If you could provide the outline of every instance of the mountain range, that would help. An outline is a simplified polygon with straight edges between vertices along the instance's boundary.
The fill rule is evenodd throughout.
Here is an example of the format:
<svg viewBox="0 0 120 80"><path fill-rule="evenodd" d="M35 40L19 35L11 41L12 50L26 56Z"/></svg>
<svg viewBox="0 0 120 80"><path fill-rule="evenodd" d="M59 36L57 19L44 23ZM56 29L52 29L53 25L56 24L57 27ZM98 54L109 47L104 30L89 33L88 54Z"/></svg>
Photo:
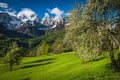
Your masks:
<svg viewBox="0 0 120 80"><path fill-rule="evenodd" d="M65 19L59 16L55 17L51 17L49 14L45 13L44 19L43 17L42 19L38 17L38 15L33 12L34 13L28 13L30 14L26 13L18 13L18 15L12 15L11 13L5 12L0 12L0 24L2 24L5 28L9 30L13 30L21 33L30 34L34 32L43 31L60 28L64 26L65 22Z"/></svg>

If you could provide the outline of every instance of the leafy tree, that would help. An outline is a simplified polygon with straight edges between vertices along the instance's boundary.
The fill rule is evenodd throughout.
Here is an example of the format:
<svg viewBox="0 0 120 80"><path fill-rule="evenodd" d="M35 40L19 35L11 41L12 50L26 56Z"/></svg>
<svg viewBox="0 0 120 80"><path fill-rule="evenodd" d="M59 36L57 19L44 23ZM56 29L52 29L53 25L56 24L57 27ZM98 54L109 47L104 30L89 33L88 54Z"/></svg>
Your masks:
<svg viewBox="0 0 120 80"><path fill-rule="evenodd" d="M63 42L61 38L57 38L53 44L51 46L51 52L56 53L60 53L64 52L64 46Z"/></svg>
<svg viewBox="0 0 120 80"><path fill-rule="evenodd" d="M68 41L73 44L74 49L78 51L79 55L83 61L87 61L97 57L98 56L103 52L101 51L109 51L110 58L115 70L116 71L120 71L120 36L120 27L119 29L120 23L120 8L118 7L120 4L119 0L88 0L86 5L83 7L82 5L78 5L71 13L72 14L69 18L68 16L68 23L71 24L67 26L66 29L66 34L65 41ZM117 61L114 56L115 55L114 51L117 47L119 50Z"/></svg>
<svg viewBox="0 0 120 80"><path fill-rule="evenodd" d="M18 46L16 42L12 42L11 47L10 45L10 49L4 58L5 63L9 64L9 70L12 71L12 67L15 62L18 66L21 58L20 56L21 50Z"/></svg>
<svg viewBox="0 0 120 80"><path fill-rule="evenodd" d="M49 44L48 44L44 42L43 42L39 48L38 46L37 53L40 53L37 55L48 54L49 52Z"/></svg>
<svg viewBox="0 0 120 80"><path fill-rule="evenodd" d="M72 50L71 46L67 43L64 43L63 40L65 33L64 28L63 30L49 31L48 30L44 36L43 36L39 45L30 50L29 55L32 56L39 56L44 54L55 53L60 53L65 52L72 51Z"/></svg>

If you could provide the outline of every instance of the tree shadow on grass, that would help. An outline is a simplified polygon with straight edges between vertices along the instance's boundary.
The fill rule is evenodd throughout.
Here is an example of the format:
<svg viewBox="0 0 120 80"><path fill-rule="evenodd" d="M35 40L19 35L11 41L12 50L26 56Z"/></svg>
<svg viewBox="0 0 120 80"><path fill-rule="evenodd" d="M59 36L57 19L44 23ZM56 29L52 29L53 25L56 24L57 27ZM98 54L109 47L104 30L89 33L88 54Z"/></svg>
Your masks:
<svg viewBox="0 0 120 80"><path fill-rule="evenodd" d="M31 64L20 67L20 69L29 68L36 67L37 66L41 66L53 63L54 62L48 62L44 63L40 64L41 63L37 64Z"/></svg>
<svg viewBox="0 0 120 80"><path fill-rule="evenodd" d="M33 63L37 63L47 61L52 61L57 59L54 58L50 58L46 59L36 60L35 61L23 63L26 64Z"/></svg>
<svg viewBox="0 0 120 80"><path fill-rule="evenodd" d="M49 58L45 59L37 60L30 62L23 63L25 64L17 69L20 69L30 68L34 67L46 65L50 64L54 62L55 59L56 61L56 58Z"/></svg>
<svg viewBox="0 0 120 80"><path fill-rule="evenodd" d="M85 63L92 62L96 62L101 60L105 58L106 57L100 57L95 59L94 59L84 62Z"/></svg>
<svg viewBox="0 0 120 80"><path fill-rule="evenodd" d="M91 60L93 61L98 61L104 59L106 57L101 57L99 58Z"/></svg>
<svg viewBox="0 0 120 80"><path fill-rule="evenodd" d="M30 80L30 78L25 78L22 80Z"/></svg>
<svg viewBox="0 0 120 80"><path fill-rule="evenodd" d="M114 69L111 63L107 63L109 64L106 64L104 68L108 69L106 70L110 70L114 71Z"/></svg>

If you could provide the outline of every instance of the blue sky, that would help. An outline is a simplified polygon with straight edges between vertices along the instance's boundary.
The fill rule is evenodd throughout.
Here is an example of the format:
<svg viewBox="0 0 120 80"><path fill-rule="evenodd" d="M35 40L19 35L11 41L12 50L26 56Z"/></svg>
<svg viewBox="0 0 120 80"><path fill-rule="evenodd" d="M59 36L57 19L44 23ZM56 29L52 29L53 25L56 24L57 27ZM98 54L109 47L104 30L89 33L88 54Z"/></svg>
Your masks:
<svg viewBox="0 0 120 80"><path fill-rule="evenodd" d="M52 14L49 12L56 8L61 11L65 13L64 14L68 13L73 7L75 3L75 1L77 2L81 2L81 3L85 4L86 0L1 0L0 1L0 12L1 11L5 10L3 11L8 11L12 12L16 14L22 10L24 8L25 8L29 9L33 11L41 18L43 18L44 14L44 13L48 13L52 16L56 15L54 14ZM1 4L1 3L5 3L3 4Z"/></svg>

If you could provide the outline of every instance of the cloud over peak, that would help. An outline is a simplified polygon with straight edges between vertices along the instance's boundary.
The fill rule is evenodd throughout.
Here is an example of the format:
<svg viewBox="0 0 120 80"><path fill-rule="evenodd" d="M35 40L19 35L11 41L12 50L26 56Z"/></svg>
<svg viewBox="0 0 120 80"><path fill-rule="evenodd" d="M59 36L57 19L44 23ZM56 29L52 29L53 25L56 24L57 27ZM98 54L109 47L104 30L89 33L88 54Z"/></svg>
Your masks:
<svg viewBox="0 0 120 80"><path fill-rule="evenodd" d="M23 19L21 20L25 21L29 20L34 21L34 20L37 16L37 14L32 10L28 8L24 8L18 13L17 17L18 15L18 18Z"/></svg>
<svg viewBox="0 0 120 80"><path fill-rule="evenodd" d="M8 8L8 4L6 3L4 3L0 2L0 7L3 8Z"/></svg>
<svg viewBox="0 0 120 80"><path fill-rule="evenodd" d="M28 8L24 8L18 13L18 17L20 15L24 15L22 14L29 16L33 14L36 14L34 11Z"/></svg>
<svg viewBox="0 0 120 80"><path fill-rule="evenodd" d="M51 14L55 14L55 16L62 16L64 13L65 12L61 10L56 7L55 8L51 9L53 10L47 9Z"/></svg>
<svg viewBox="0 0 120 80"><path fill-rule="evenodd" d="M47 17L49 17L49 14L47 13L43 14Z"/></svg>

